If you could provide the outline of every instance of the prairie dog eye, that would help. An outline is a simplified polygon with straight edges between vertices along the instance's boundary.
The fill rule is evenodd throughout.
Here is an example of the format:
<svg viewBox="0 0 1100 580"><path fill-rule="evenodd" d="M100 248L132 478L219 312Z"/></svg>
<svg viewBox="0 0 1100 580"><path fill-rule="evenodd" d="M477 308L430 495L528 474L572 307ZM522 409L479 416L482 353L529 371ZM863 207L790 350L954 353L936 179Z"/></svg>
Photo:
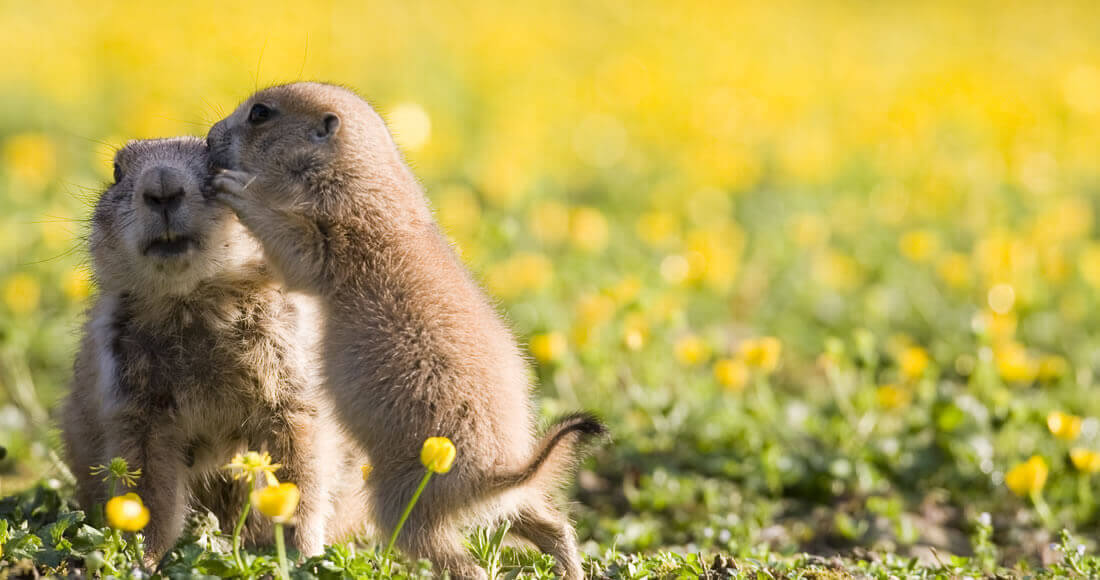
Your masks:
<svg viewBox="0 0 1100 580"><path fill-rule="evenodd" d="M113 165L113 172L114 180L116 183L122 180L124 174L120 163L116 161Z"/></svg>
<svg viewBox="0 0 1100 580"><path fill-rule="evenodd" d="M261 103L254 104L249 113L248 118L249 123L256 125L264 122L270 119L274 115L274 110L270 107Z"/></svg>

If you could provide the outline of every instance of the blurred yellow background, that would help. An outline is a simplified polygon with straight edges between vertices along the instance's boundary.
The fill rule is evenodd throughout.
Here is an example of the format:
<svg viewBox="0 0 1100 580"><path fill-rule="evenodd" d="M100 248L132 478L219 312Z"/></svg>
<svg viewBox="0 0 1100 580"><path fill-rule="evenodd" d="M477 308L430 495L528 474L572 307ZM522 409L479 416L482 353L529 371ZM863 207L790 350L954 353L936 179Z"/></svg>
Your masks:
<svg viewBox="0 0 1100 580"><path fill-rule="evenodd" d="M658 399L690 391L738 393L760 369L796 399L804 386L820 384L842 353L827 349L829 336L863 336L889 360L847 394L883 412L931 401L936 389L917 387L932 372L966 383L987 363L995 379L979 398L995 408L1016 396L1007 385L1073 383L1030 402L1037 408L1093 409L1083 388L1092 384L1090 323L1100 280L1100 243L1094 240L1093 219L1100 182L1100 2L503 2L268 2L259 3L136 2L4 4L0 9L0 364L9 406L48 408L63 387L82 310L92 289L80 236L98 189L109 179L112 150L128 139L201 134L257 87L301 79L327 80L355 88L384 114L462 254L506 309L539 365L547 408L599 407L627 432L648 430L660 406L621 396L620 382L642 381ZM1006 465L1044 445L1034 438L999 447L973 461L996 483ZM0 413L0 444L32 451L37 437L19 432L22 419Z"/></svg>

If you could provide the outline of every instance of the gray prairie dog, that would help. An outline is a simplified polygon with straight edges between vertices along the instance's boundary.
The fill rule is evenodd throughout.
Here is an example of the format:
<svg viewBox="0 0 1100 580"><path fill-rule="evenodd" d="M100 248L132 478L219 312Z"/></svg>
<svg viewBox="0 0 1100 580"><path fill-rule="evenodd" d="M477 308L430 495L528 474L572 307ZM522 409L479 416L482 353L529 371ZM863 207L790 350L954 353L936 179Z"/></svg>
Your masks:
<svg viewBox="0 0 1100 580"><path fill-rule="evenodd" d="M303 554L319 554L325 541L341 537L366 516L358 464L366 460L330 418L331 405L320 389L314 351L316 319L308 317L310 300L282 291L264 264L260 248L229 210L203 192L211 172L205 142L192 137L131 142L115 155L115 182L98 198L89 239L98 294L89 313L61 421L69 465L78 480L78 500L86 508L106 500L108 492L100 476L91 476L90 468L120 455L141 472L136 489L152 514L145 531L148 563L155 563L178 539L189 507L211 508L225 528L231 529L248 494L244 482L231 480L221 467L244 449L266 450L283 466L276 476L299 485L303 497L292 541ZM272 536L264 517L252 515L245 539L266 544Z"/></svg>
<svg viewBox="0 0 1100 580"><path fill-rule="evenodd" d="M375 523L383 532L390 533L424 472L418 458L422 442L429 436L448 436L458 449L452 472L432 479L397 542L412 557L424 557L457 577L483 577L484 573L462 546L462 526L510 519L514 533L556 557L560 573L573 579L583 576L574 531L554 497L560 479L572 471L583 439L606 432L600 421L583 414L563 418L536 438L528 366L509 329L459 259L436 225L421 187L403 160L379 114L352 91L327 84L299 83L261 90L211 129L208 140L215 165L224 169L214 178L214 190L259 240L270 263L289 287L318 296L324 319L322 347L325 382L334 395L342 422L366 449L375 465L369 482Z"/></svg>

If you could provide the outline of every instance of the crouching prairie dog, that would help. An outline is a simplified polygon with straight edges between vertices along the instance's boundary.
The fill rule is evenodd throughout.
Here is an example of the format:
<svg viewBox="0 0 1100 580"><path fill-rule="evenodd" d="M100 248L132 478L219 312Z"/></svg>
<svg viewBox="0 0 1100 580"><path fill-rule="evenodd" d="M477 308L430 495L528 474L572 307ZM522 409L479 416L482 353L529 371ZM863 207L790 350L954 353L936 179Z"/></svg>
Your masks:
<svg viewBox="0 0 1100 580"><path fill-rule="evenodd" d="M212 128L207 138L215 166L224 169L213 178L217 197L231 207L263 246L267 258L288 287L318 296L324 320L322 347L325 383L335 397L339 417L370 455L375 466L369 483L376 526L390 534L425 471L417 455L428 436L449 436L458 450L452 471L430 481L397 542L411 557L426 558L458 578L485 576L464 548L460 531L465 524L510 520L513 532L556 558L560 573L573 579L583 576L574 530L555 499L557 483L572 470L584 439L605 433L604 425L589 415L579 413L556 422L536 439L529 369L510 331L436 226L421 187L403 160L382 119L364 100L345 88L317 83L299 83L260 90Z"/></svg>
<svg viewBox="0 0 1100 580"><path fill-rule="evenodd" d="M205 142L194 137L130 142L115 155L115 183L102 193L93 212L89 242L98 294L89 312L61 422L68 462L78 481L78 501L87 509L108 499L102 474L93 476L89 469L119 455L142 472L133 491L120 484L115 493L137 491L151 513L145 532L147 561L154 564L179 538L189 508L210 508L227 531L231 530L247 497L247 485L220 468L245 449L267 450L282 467L275 475L300 486L301 502L291 542L305 555L320 553L325 541L343 537L363 520L364 495L359 466L366 459L330 418L331 408L320 388L314 352L316 316L310 316L308 299L282 291L263 262L260 248L229 210L203 192L211 172ZM245 540L264 544L272 538L268 522L254 511L245 534Z"/></svg>

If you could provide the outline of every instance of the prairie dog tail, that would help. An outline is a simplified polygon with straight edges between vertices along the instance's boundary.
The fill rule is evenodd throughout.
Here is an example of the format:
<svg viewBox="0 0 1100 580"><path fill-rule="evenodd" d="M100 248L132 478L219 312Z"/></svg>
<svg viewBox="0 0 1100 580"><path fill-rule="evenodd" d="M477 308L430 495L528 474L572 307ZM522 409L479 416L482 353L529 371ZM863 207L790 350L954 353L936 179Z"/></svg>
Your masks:
<svg viewBox="0 0 1100 580"><path fill-rule="evenodd" d="M490 489L502 490L530 484L536 482L543 483L563 478L575 465L581 457L581 444L593 438L607 435L608 431L605 425L593 415L581 412L568 415L557 420L550 426L538 441L533 458L518 472L496 475L489 484Z"/></svg>

